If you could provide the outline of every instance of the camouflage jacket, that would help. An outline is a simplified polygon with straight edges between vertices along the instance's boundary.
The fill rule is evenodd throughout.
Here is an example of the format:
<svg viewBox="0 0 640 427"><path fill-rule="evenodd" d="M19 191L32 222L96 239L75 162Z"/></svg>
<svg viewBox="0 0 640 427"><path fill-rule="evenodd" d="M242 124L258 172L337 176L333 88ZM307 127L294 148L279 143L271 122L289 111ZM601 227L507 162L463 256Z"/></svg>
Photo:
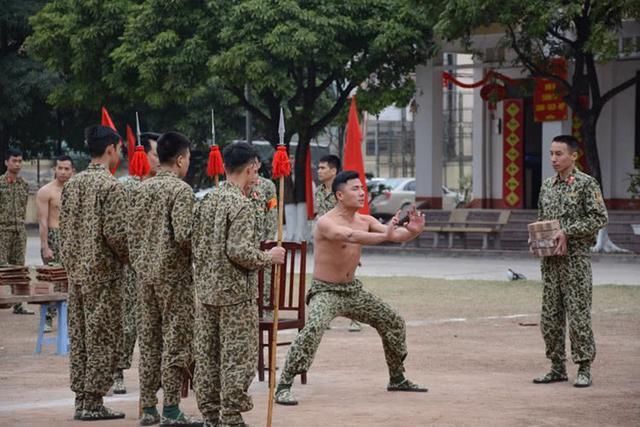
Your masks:
<svg viewBox="0 0 640 427"><path fill-rule="evenodd" d="M330 210L334 208L337 202L335 196L331 190L326 188L325 184L321 184L317 189L315 195L315 202L316 218L318 218L326 213Z"/></svg>
<svg viewBox="0 0 640 427"><path fill-rule="evenodd" d="M28 194L28 184L21 177L17 177L16 182L9 183L7 173L0 175L0 231L24 231L25 227L25 222Z"/></svg>
<svg viewBox="0 0 640 427"><path fill-rule="evenodd" d="M539 197L538 212L538 220L549 220L556 219L560 222L560 226L567 236L568 240L568 254L587 254L594 244L597 231L608 224L608 216L598 183L595 179L586 174L574 169L570 175L564 180L560 179L559 175L547 178L542 185Z"/></svg>
<svg viewBox="0 0 640 427"><path fill-rule="evenodd" d="M82 283L83 292L89 292L95 284L122 278L122 265L128 261L128 252L126 232L126 219L127 206L124 188L103 165L90 164L86 170L74 176L64 185L61 198L60 228L60 253L62 262L71 280Z"/></svg>
<svg viewBox="0 0 640 427"><path fill-rule="evenodd" d="M250 198L255 206L257 215L256 222L257 229L261 231L260 236L260 241L275 240L277 229L277 201L275 184L271 180L261 177L260 178L254 190L256 195Z"/></svg>
<svg viewBox="0 0 640 427"><path fill-rule="evenodd" d="M164 283L192 277L191 250L192 221L195 198L191 187L174 173L166 171L162 171L152 178L145 180L132 191L131 204L128 220L128 239L131 255L131 262L140 283Z"/></svg>
<svg viewBox="0 0 640 427"><path fill-rule="evenodd" d="M243 194L240 188L226 180L219 188L210 193L199 203L195 213L193 236L196 292L200 303L217 306L226 306L257 299L257 270L271 265L270 256L259 249L260 231L257 227L255 206L251 200Z"/></svg>

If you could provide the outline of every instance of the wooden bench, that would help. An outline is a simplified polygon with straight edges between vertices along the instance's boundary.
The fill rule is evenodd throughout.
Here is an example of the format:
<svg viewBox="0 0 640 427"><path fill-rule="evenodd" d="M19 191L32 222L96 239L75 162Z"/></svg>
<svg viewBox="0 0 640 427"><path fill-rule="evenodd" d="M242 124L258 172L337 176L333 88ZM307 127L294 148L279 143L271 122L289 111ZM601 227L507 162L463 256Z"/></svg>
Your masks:
<svg viewBox="0 0 640 427"><path fill-rule="evenodd" d="M511 210L469 209L456 209L451 212L449 223L441 228L438 234L448 234L448 247L453 248L453 239L457 236L461 238L463 242L464 248L467 248L467 235L482 235L482 249L487 249L489 237L493 238L495 249L500 249L501 245L500 235L503 228L508 222L511 215Z"/></svg>

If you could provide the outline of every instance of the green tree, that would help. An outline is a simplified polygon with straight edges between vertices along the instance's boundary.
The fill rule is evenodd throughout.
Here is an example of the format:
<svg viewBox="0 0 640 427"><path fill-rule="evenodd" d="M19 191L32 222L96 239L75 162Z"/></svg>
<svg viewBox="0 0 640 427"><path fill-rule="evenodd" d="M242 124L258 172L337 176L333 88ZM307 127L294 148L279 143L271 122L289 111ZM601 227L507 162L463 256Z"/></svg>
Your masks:
<svg viewBox="0 0 640 427"><path fill-rule="evenodd" d="M120 45L110 56L116 63L113 85L125 82L135 86L138 95L152 105L162 105L177 98L188 99L206 91L223 88L226 94L215 92L219 100L232 93L234 101L252 113L259 131L274 145L279 141L277 133L280 107L286 108L286 144L295 133L299 140L296 156L296 197L304 201L304 161L310 140L321 132L340 112L353 89L366 82L372 108L383 108L382 102L405 97L413 92L413 81L407 77L432 51L430 24L411 1L399 0L372 0L353 2L334 0L317 1L267 0L204 2L173 1L165 2L147 0L133 7ZM251 97L245 94L245 85L250 87Z"/></svg>
<svg viewBox="0 0 640 427"><path fill-rule="evenodd" d="M44 1L17 1L1 0L0 5L0 174L6 169L4 163L6 152L10 144L21 147L28 154L36 154L47 150L47 138L55 128L57 121L45 104L45 100L54 83L55 76L45 70L42 65L28 57L23 48L24 41L31 31L27 18L43 6Z"/></svg>
<svg viewBox="0 0 640 427"><path fill-rule="evenodd" d="M447 40L463 39L470 45L470 35L475 28L498 23L505 30L503 43L515 52L517 63L527 69L532 76L548 78L558 82L564 94L564 99L582 121L585 146L585 155L592 174L603 185L596 136L597 123L604 106L618 94L639 82L639 74L609 89L601 89L596 63L610 61L618 57L618 33L624 19L640 17L640 2L636 0L612 0L606 1L584 0L541 0L530 2L518 0L452 0L446 2L436 27L436 32ZM573 66L573 73L565 80L550 72L551 59L558 56L566 58ZM590 105L584 105L578 99L584 95L589 95Z"/></svg>

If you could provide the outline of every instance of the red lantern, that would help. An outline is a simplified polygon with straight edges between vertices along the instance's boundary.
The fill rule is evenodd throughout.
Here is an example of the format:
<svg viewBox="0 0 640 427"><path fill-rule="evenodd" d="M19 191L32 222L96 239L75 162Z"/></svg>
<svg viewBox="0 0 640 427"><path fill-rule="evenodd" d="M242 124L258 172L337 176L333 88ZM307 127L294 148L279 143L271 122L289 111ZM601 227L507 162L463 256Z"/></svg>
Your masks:
<svg viewBox="0 0 640 427"><path fill-rule="evenodd" d="M482 87L480 94L483 100L487 101L489 105L489 110L495 110L497 102L501 101L506 98L506 90L504 86L494 83L490 83Z"/></svg>

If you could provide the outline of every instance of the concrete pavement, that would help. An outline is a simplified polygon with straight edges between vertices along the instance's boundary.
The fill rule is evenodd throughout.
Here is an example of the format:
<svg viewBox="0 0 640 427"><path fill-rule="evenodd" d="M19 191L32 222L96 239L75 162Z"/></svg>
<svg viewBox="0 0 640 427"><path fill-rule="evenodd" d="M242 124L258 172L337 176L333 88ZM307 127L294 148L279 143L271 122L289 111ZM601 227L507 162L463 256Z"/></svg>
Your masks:
<svg viewBox="0 0 640 427"><path fill-rule="evenodd" d="M541 281L539 261L527 253L504 255L484 252L481 256L458 252L449 254L445 252L431 253L419 253L415 251L401 251L396 248L377 247L374 252L365 248L362 258L362 264L357 273L362 276L380 276L384 277L403 276L410 276L456 280L488 280L507 281L507 269L523 274L530 280ZM629 285L640 285L640 264L633 258L624 258L618 259L614 256L596 256L592 264L594 285L610 284ZM27 265L41 265L39 239L30 229L27 246ZM313 255L309 254L307 270L311 273L313 269Z"/></svg>

